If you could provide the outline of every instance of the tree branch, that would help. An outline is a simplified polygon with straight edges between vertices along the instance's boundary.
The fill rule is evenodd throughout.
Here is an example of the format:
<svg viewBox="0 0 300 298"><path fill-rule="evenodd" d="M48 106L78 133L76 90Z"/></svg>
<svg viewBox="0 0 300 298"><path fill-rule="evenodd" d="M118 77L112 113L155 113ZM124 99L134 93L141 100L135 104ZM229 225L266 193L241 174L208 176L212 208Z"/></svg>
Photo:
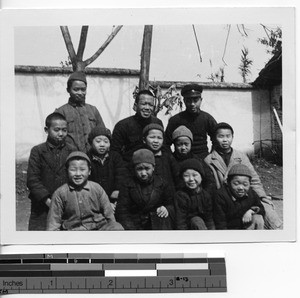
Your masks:
<svg viewBox="0 0 300 298"><path fill-rule="evenodd" d="M89 26L82 26L81 32L80 39L77 52L77 59L78 61L82 61L83 57L84 49L85 51L86 42L88 31Z"/></svg>
<svg viewBox="0 0 300 298"><path fill-rule="evenodd" d="M99 48L93 56L83 62L85 67L90 64L99 57L99 56L105 49L114 38L121 29L122 28L122 24L121 26L117 26L110 35L100 48Z"/></svg>
<svg viewBox="0 0 300 298"><path fill-rule="evenodd" d="M76 55L71 38L69 31L67 26L60 26L61 31L64 39L65 43L70 59L72 63L73 69L75 72L77 64L77 59Z"/></svg>

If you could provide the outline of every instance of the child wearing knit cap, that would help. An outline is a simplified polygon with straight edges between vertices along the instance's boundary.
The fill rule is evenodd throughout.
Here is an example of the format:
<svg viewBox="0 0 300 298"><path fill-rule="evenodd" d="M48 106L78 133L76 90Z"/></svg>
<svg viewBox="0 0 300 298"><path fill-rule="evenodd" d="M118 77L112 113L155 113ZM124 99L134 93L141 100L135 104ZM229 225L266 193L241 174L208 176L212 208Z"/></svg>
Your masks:
<svg viewBox="0 0 300 298"><path fill-rule="evenodd" d="M102 126L97 126L92 129L88 137L89 145L90 143L91 148L88 153L91 163L91 173L89 179L100 184L103 188L110 199L113 210L115 211L115 208L117 201L122 180L126 177L126 173L125 164L121 156L118 152L110 151L111 135L110 130Z"/></svg>
<svg viewBox="0 0 300 298"><path fill-rule="evenodd" d="M163 146L164 140L164 130L162 126L155 123L153 123L146 126L143 130L143 140L145 147L153 152L155 159L155 168L154 173L159 176L163 178L169 185L173 193L175 193L175 187L178 183L179 177L179 168L177 163L172 155L169 150L165 150Z"/></svg>
<svg viewBox="0 0 300 298"><path fill-rule="evenodd" d="M182 189L177 191L174 198L175 204L177 229L182 230L208 230L216 229L213 220L213 210L211 197L209 193L202 188L202 178L204 175L204 171L202 165L198 159L186 159L181 163L180 170L180 176L183 181L183 185Z"/></svg>
<svg viewBox="0 0 300 298"><path fill-rule="evenodd" d="M255 193L251 187L251 180L252 176L251 172L247 166L242 164L237 164L232 166L228 173L227 183L217 190L213 198L214 202L214 219L217 229L247 229L251 230L264 228L264 219L265 211L260 199L256 192Z"/></svg>
<svg viewBox="0 0 300 298"><path fill-rule="evenodd" d="M84 152L76 151L68 155L65 165L68 177L68 182L57 189L53 194L47 220L47 230L50 231L69 230L76 231L85 231L94 230L109 231L124 230L122 226L116 221L108 198L102 187L97 183L88 180L90 172L90 167L91 163L89 158Z"/></svg>
<svg viewBox="0 0 300 298"><path fill-rule="evenodd" d="M173 156L177 162L179 167L183 161L189 159L194 158L198 159L202 166L204 171L204 175L202 177L202 188L211 193L216 189L216 185L214 177L212 171L208 165L201 159L196 155L191 152L193 137L192 133L186 126L182 125L176 128L172 134L172 138L174 146Z"/></svg>
<svg viewBox="0 0 300 298"><path fill-rule="evenodd" d="M133 153L132 161L133 171L133 175L129 177L125 184L121 187L118 203L116 210L116 218L121 223L125 230L155 230L172 229L173 225L172 221L174 217L173 197L168 185L160 176L154 175L155 163L155 158L153 153L147 149L139 149Z"/></svg>
<svg viewBox="0 0 300 298"><path fill-rule="evenodd" d="M216 125L213 140L213 150L204 160L211 169L214 175L217 187L217 189L220 189L226 180L228 172L234 164L240 164L246 165L251 173L251 187L257 194L260 198L265 209L266 214L265 219L265 229L282 229L282 222L279 217L269 196L267 196L260 179L258 175L246 154L231 147L234 136L234 130L228 123L222 122Z"/></svg>

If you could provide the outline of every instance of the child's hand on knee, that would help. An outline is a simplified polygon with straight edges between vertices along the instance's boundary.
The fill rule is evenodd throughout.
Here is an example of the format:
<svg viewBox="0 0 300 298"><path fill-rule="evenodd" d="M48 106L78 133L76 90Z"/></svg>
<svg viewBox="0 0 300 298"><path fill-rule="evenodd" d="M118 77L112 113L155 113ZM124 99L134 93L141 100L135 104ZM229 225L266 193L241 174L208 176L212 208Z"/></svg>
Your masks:
<svg viewBox="0 0 300 298"><path fill-rule="evenodd" d="M252 214L255 213L253 210L249 209L244 215L242 219L243 223L248 223L252 221Z"/></svg>
<svg viewBox="0 0 300 298"><path fill-rule="evenodd" d="M168 217L168 211L166 207L162 206L158 208L157 209L157 213L158 217L166 217L164 218Z"/></svg>

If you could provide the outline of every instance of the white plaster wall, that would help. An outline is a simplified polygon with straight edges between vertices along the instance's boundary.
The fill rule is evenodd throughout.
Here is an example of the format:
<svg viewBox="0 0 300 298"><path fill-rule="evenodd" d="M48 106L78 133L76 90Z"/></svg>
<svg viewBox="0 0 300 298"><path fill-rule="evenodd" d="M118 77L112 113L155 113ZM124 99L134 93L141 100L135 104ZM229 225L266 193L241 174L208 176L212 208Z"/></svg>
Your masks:
<svg viewBox="0 0 300 298"><path fill-rule="evenodd" d="M46 137L44 130L44 122L47 115L51 113L58 107L66 103L68 99L68 94L66 90L66 83L68 75L30 74L17 74L15 78L16 116L16 159L27 159L31 148L35 145L45 141ZM270 125L270 113L268 92L264 91L253 91L240 89L236 90L228 89L204 89L203 95L202 109L210 114L215 118L217 122L227 122L233 126L235 133L233 147L248 153L253 151L253 141L258 139L262 130L262 138L271 138ZM124 118L134 114L132 93L135 87L138 83L138 77L116 77L108 76L102 77L89 75L86 102L96 106L100 112L107 127L112 130L116 122ZM164 115L165 109L158 114L158 116L166 126L170 116ZM173 114L179 112L177 109Z"/></svg>
<svg viewBox="0 0 300 298"><path fill-rule="evenodd" d="M45 141L46 135L44 132L44 126L45 118L58 107L64 104L68 101L68 94L66 90L66 84L68 76L50 75L36 74L32 75L22 74L17 74L15 82L16 112L16 159L24 159L28 158L31 148L35 145ZM130 115L134 114L132 93L135 87L138 82L138 78L130 77L107 77L103 78L99 77L88 76L88 84L86 102L96 106L98 109L106 125L109 129L113 129L114 125L117 121Z"/></svg>

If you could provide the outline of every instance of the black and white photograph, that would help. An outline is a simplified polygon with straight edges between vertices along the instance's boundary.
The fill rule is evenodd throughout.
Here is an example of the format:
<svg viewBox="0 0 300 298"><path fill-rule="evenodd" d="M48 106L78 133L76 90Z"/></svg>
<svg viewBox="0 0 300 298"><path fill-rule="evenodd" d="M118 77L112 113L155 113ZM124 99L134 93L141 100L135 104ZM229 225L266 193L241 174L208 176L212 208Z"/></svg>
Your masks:
<svg viewBox="0 0 300 298"><path fill-rule="evenodd" d="M33 11L8 13L4 16L8 22L1 29L7 43L1 47L2 74L7 73L1 100L1 222L2 244L59 244L118 243L194 243L217 242L288 241L295 239L295 136L295 87L289 77L295 75L294 61L295 57L294 24L292 9L216 9L174 10L155 9L149 14L145 11L114 11L96 10L90 18L89 11L45 11L32 20ZM11 103L8 107L5 103L8 97Z"/></svg>

